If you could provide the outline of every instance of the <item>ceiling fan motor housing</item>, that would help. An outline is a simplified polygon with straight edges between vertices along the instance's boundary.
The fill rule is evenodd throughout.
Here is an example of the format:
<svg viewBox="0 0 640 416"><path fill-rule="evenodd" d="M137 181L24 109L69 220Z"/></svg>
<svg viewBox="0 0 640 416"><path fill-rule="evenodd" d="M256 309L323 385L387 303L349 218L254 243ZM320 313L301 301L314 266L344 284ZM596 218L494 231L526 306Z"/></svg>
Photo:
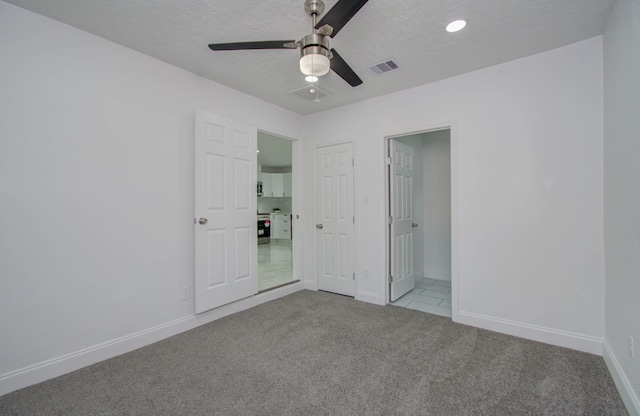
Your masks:
<svg viewBox="0 0 640 416"><path fill-rule="evenodd" d="M318 53L323 54L328 57L330 57L329 46L329 41L325 35L319 34L310 34L303 37L300 42L301 53L301 57L307 54L312 53Z"/></svg>

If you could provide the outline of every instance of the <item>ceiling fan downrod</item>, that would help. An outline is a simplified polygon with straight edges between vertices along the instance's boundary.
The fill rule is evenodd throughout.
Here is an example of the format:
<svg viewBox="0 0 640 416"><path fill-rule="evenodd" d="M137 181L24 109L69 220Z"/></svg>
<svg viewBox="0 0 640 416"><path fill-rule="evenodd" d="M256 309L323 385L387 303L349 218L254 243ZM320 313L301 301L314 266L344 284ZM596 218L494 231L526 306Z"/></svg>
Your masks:
<svg viewBox="0 0 640 416"><path fill-rule="evenodd" d="M324 2L321 0L305 0L305 9L306 13L310 15L313 21L312 26L313 31L315 34L316 28L315 30L316 20L317 16L321 14L324 10Z"/></svg>

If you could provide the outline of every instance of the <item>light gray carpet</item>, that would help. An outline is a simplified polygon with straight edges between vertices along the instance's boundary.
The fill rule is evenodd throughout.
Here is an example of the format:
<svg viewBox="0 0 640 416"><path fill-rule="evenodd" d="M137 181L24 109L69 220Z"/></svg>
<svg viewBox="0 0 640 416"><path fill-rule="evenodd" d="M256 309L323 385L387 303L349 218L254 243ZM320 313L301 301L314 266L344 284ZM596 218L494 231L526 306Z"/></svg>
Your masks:
<svg viewBox="0 0 640 416"><path fill-rule="evenodd" d="M0 415L626 415L624 407L601 357L525 340L453 323L449 319L395 306L381 307L322 292L303 291L214 322L155 344L28 388L0 397Z"/></svg>

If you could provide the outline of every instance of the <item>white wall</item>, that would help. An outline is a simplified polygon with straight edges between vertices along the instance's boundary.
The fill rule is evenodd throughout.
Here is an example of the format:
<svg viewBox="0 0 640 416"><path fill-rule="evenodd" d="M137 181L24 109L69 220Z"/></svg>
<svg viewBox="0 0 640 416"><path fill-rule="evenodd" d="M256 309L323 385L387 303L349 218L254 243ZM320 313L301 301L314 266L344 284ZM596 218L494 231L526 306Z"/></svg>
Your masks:
<svg viewBox="0 0 640 416"><path fill-rule="evenodd" d="M282 213L292 213L292 197L273 198L275 197L259 197L258 200L258 212L265 213L269 213L275 208L279 208Z"/></svg>
<svg viewBox="0 0 640 416"><path fill-rule="evenodd" d="M604 236L606 259L606 298L605 302L606 330L605 357L624 399L630 414L640 415L640 102L640 3L636 0L618 0L609 16L604 36ZM632 359L629 349L629 335L635 337L636 360Z"/></svg>
<svg viewBox="0 0 640 416"><path fill-rule="evenodd" d="M457 298L454 302L454 320L600 354L604 329L604 277L602 184L602 37L597 37L565 47L445 80L305 117L304 129L307 142L306 165L313 166L311 146L350 139L355 143L356 173L356 298L385 304L385 242L384 137L452 123L452 140L456 149L452 156L457 165L456 199L458 204L457 275L453 275ZM305 265L307 279L315 274L314 250L307 250ZM306 211L312 214L315 202L310 197L306 202ZM314 247L313 233L309 233L306 247ZM309 215L304 226L312 230L313 217ZM363 278L363 268L369 268L370 278ZM314 186L307 177L306 187ZM365 195L371 203L364 206Z"/></svg>
<svg viewBox="0 0 640 416"><path fill-rule="evenodd" d="M424 188L423 192L425 212L422 230L424 234L424 252L423 252L425 276L430 278L451 281L451 172L450 133L448 129L425 133L423 153Z"/></svg>
<svg viewBox="0 0 640 416"><path fill-rule="evenodd" d="M72 357L80 351L97 348L193 315L193 300L181 301L181 287L193 284L193 122L195 110L204 110L256 125L260 129L295 138L301 137L302 117L204 79L108 41L0 1L0 209L0 395L7 381L49 360Z"/></svg>

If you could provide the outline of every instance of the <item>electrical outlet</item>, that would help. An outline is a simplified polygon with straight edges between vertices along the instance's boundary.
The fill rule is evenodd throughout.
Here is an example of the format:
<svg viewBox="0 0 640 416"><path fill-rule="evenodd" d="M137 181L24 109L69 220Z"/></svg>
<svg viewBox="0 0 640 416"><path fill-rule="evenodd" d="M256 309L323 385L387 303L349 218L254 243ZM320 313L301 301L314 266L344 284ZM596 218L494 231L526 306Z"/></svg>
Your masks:
<svg viewBox="0 0 640 416"><path fill-rule="evenodd" d="M191 299L190 286L183 286L181 290L182 296L182 300L185 301Z"/></svg>
<svg viewBox="0 0 640 416"><path fill-rule="evenodd" d="M369 272L368 268L365 268L363 273L363 277L365 278L369 278Z"/></svg>
<svg viewBox="0 0 640 416"><path fill-rule="evenodd" d="M629 346L629 351L632 358L633 359L635 360L636 359L635 350L635 341L633 336L631 335L630 334L628 338Z"/></svg>

